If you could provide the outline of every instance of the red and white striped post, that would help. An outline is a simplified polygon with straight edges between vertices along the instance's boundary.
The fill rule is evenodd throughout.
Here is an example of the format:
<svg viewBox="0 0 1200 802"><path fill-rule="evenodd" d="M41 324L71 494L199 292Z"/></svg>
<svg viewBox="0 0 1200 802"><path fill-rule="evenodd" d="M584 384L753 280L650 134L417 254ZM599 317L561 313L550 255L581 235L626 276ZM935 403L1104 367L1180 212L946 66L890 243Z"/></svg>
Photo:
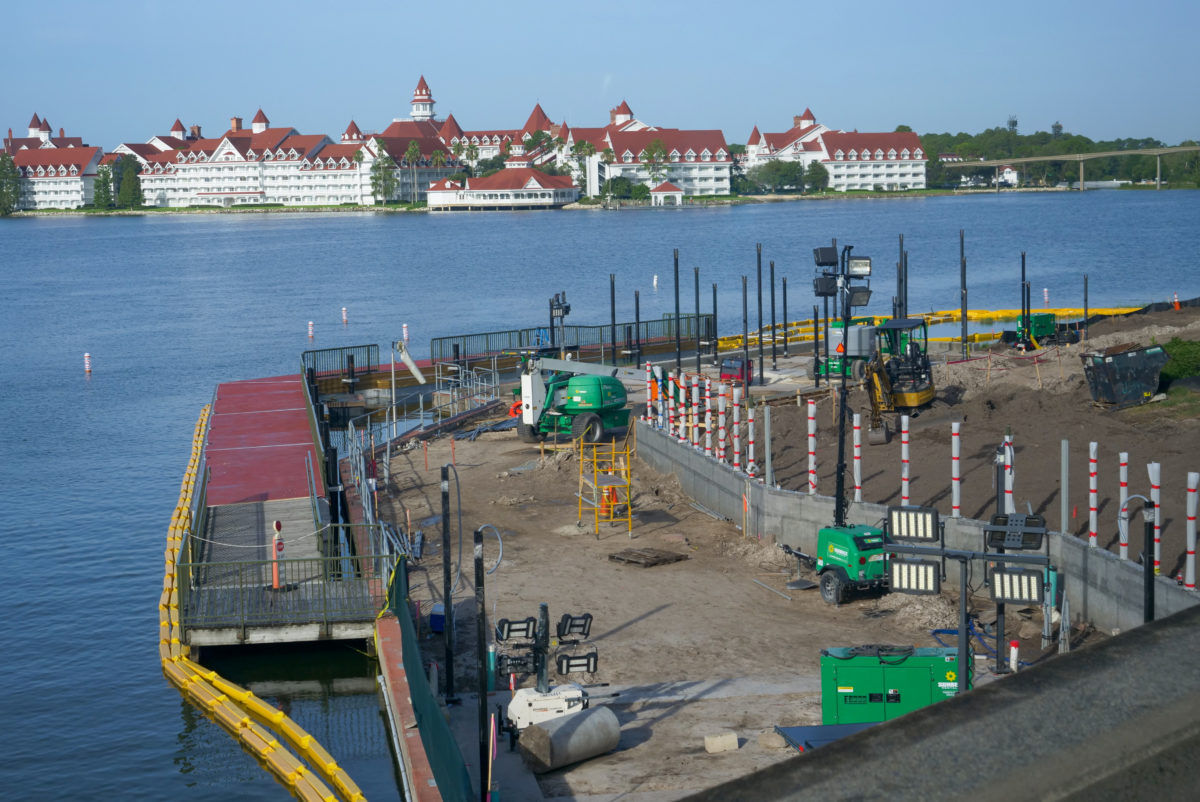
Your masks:
<svg viewBox="0 0 1200 802"><path fill-rule="evenodd" d="M1014 482L1014 468L1015 454L1013 446L1013 439L1011 434L1005 434L1004 449L1005 507L1006 513L1016 513L1013 490Z"/></svg>
<svg viewBox="0 0 1200 802"><path fill-rule="evenodd" d="M1096 547L1098 542L1098 535L1097 531L1098 503L1097 460L1098 443L1092 441L1089 446L1089 546Z"/></svg>
<svg viewBox="0 0 1200 802"><path fill-rule="evenodd" d="M712 418L711 378L706 377L704 387L705 411L704 425L705 435L705 456L711 457L713 449Z"/></svg>
<svg viewBox="0 0 1200 802"><path fill-rule="evenodd" d="M669 436L675 437L675 409L674 400L675 396L674 381L674 372L668 372L666 382L661 389L661 395L667 408L668 420L668 425L667 432Z"/></svg>
<svg viewBox="0 0 1200 802"><path fill-rule="evenodd" d="M747 467L747 473L750 478L756 478L755 447L755 407L748 404L747 411L747 428L748 444Z"/></svg>
<svg viewBox="0 0 1200 802"><path fill-rule="evenodd" d="M1044 307L1049 309L1049 293L1048 288L1043 288Z"/></svg>
<svg viewBox="0 0 1200 802"><path fill-rule="evenodd" d="M691 408L692 412L691 419L691 442L693 449L699 450L700 446L699 436L700 434L700 398L699 375L692 375L692 381Z"/></svg>
<svg viewBox="0 0 1200 802"><path fill-rule="evenodd" d="M856 413L853 417L853 462L854 502L862 502L862 489L861 454L862 450L861 431L861 415Z"/></svg>
<svg viewBox="0 0 1200 802"><path fill-rule="evenodd" d="M280 590L283 579L283 569L280 563L284 556L284 542L281 535L282 525L281 521L275 520L273 524L274 533L273 538L272 561L272 588L275 590Z"/></svg>
<svg viewBox="0 0 1200 802"><path fill-rule="evenodd" d="M310 340L314 338L314 322L310 320L307 325L307 335Z"/></svg>
<svg viewBox="0 0 1200 802"><path fill-rule="evenodd" d="M952 453L951 457L952 463L952 517L956 518L961 517L961 465L960 461L961 449L961 443L960 422L952 422Z"/></svg>
<svg viewBox="0 0 1200 802"><path fill-rule="evenodd" d="M903 414L900 419L901 427L901 506L910 506L909 443L909 416Z"/></svg>
<svg viewBox="0 0 1200 802"><path fill-rule="evenodd" d="M658 393L657 404L657 425L660 430L665 429L667 420L666 414L667 394L665 391L664 375L661 367L654 367L654 380L657 386Z"/></svg>
<svg viewBox="0 0 1200 802"><path fill-rule="evenodd" d="M1154 520L1153 539L1154 543L1153 554L1154 575L1160 574L1161 546L1161 463L1154 462L1148 465L1148 470L1151 488L1150 496L1154 509Z"/></svg>
<svg viewBox="0 0 1200 802"><path fill-rule="evenodd" d="M1128 560L1128 547L1129 543L1128 520L1126 509L1128 498L1128 452L1120 452L1119 457L1119 513L1125 516L1125 525L1119 533L1119 557L1124 560Z"/></svg>
<svg viewBox="0 0 1200 802"><path fill-rule="evenodd" d="M409 328L407 323L402 323L402 339L405 343L409 342Z"/></svg>
<svg viewBox="0 0 1200 802"><path fill-rule="evenodd" d="M348 324L348 314L347 307L341 307L341 314L343 326Z"/></svg>
<svg viewBox="0 0 1200 802"><path fill-rule="evenodd" d="M733 397L732 443L733 445L733 468L739 472L741 468L741 458L740 453L741 449L740 434L740 412L742 387L735 386L732 391Z"/></svg>
<svg viewBox="0 0 1200 802"><path fill-rule="evenodd" d="M1200 473L1189 472L1187 476L1186 529L1186 548L1184 581L1185 589L1192 591L1196 591L1196 558L1198 487L1200 487Z"/></svg>
<svg viewBox="0 0 1200 802"><path fill-rule="evenodd" d="M1016 673L1019 667L1019 648L1020 644L1019 640L1011 640L1009 644L1010 648L1009 663L1010 672Z"/></svg>
<svg viewBox="0 0 1200 802"><path fill-rule="evenodd" d="M84 364L85 374L89 374L92 372L91 359L90 353L85 352L84 357Z"/></svg>
<svg viewBox="0 0 1200 802"><path fill-rule="evenodd" d="M727 458L726 453L726 442L727 438L726 425L726 408L727 404L726 387L723 383L718 385L718 452L717 457L719 462L725 463Z"/></svg>
<svg viewBox="0 0 1200 802"><path fill-rule="evenodd" d="M647 360L645 368L646 400L645 416L644 419L648 424L651 420L652 406L652 368L651 363Z"/></svg>
<svg viewBox="0 0 1200 802"><path fill-rule="evenodd" d="M681 373L678 380L677 391L679 395L679 429L677 435L679 442L686 445L688 441L688 427L690 419L690 411L688 402L687 383L687 379L686 375Z"/></svg>
<svg viewBox="0 0 1200 802"><path fill-rule="evenodd" d="M816 446L816 404L814 400L807 400L807 438L808 460L808 495L815 495L817 491Z"/></svg>

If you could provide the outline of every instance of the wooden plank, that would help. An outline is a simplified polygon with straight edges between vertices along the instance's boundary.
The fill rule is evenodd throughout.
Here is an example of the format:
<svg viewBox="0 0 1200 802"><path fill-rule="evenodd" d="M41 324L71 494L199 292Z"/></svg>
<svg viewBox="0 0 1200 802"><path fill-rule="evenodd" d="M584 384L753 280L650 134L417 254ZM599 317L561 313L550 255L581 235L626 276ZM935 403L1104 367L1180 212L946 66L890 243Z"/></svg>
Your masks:
<svg viewBox="0 0 1200 802"><path fill-rule="evenodd" d="M688 559L688 555L654 548L629 548L608 556L610 561L629 563L643 567L651 567L680 561Z"/></svg>

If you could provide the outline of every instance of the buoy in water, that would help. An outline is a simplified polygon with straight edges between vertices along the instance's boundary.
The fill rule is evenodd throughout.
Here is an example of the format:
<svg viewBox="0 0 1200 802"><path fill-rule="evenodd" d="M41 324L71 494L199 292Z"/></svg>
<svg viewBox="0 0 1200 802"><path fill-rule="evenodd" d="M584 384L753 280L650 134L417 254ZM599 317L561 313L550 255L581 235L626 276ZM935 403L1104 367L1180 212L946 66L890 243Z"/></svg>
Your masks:
<svg viewBox="0 0 1200 802"><path fill-rule="evenodd" d="M86 374L90 374L92 371L90 353L84 353L84 368Z"/></svg>
<svg viewBox="0 0 1200 802"><path fill-rule="evenodd" d="M311 340L314 336L314 325L313 321L308 321L308 338Z"/></svg>
<svg viewBox="0 0 1200 802"><path fill-rule="evenodd" d="M347 308L342 306L341 310L342 320L343 325L346 325L348 322Z"/></svg>

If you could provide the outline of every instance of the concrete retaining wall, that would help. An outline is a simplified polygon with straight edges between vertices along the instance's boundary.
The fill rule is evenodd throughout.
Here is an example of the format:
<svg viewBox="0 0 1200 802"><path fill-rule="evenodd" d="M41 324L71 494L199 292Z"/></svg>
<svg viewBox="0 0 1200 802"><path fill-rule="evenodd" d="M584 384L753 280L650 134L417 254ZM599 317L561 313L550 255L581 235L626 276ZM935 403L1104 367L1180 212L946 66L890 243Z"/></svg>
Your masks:
<svg viewBox="0 0 1200 802"><path fill-rule="evenodd" d="M818 528L830 525L834 515L834 498L768 487L700 452L639 421L637 433L638 455L657 471L676 475L682 490L700 505L744 528L746 535L783 543L811 554L816 550ZM1089 547L1086 542L1072 535L1050 532L1050 559L1062 576L1061 585L1069 600L1072 616L1077 621L1087 621L1103 631L1126 630L1142 623L1143 573L1141 566L1101 549ZM1188 592L1167 577L1156 577L1156 617L1161 618L1200 602L1200 594ZM946 545L950 548L978 550L982 548L982 520L944 518ZM848 504L847 522L878 525L885 521L887 506L865 502ZM950 559L947 564L947 580L951 587L959 586L958 562ZM970 577L974 585L981 577Z"/></svg>

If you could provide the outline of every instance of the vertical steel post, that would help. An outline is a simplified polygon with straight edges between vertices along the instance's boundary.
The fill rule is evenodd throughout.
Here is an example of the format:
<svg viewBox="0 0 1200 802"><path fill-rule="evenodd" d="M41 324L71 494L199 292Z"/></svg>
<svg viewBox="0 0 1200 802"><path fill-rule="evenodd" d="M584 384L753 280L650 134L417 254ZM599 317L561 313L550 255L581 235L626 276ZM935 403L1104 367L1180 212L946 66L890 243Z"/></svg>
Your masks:
<svg viewBox="0 0 1200 802"><path fill-rule="evenodd" d="M1089 334L1088 283L1088 274L1084 273L1084 331L1083 338L1086 342L1089 338Z"/></svg>
<svg viewBox="0 0 1200 802"><path fill-rule="evenodd" d="M635 290L635 340L634 351L635 363L640 363L642 359L640 336L641 332L640 319L640 291Z"/></svg>
<svg viewBox="0 0 1200 802"><path fill-rule="evenodd" d="M758 317L758 375L760 383L763 381L764 359L764 350L762 329L764 324L763 317L763 303L761 257L762 247L760 242L756 246L757 297Z"/></svg>
<svg viewBox="0 0 1200 802"><path fill-rule="evenodd" d="M966 692L968 675L972 667L969 660L968 606L967 560L959 559L960 581L960 595L958 628L957 681L956 695L961 695ZM1001 653L998 647L997 654ZM1001 641L997 640L997 646Z"/></svg>
<svg viewBox="0 0 1200 802"><path fill-rule="evenodd" d="M617 344L617 335L615 305L615 273L610 273L610 312L611 342L614 366L619 363Z"/></svg>
<svg viewBox="0 0 1200 802"><path fill-rule="evenodd" d="M787 301L787 276L781 278L782 288L782 304L783 334L783 354L785 358L789 356L788 349L788 324Z"/></svg>
<svg viewBox="0 0 1200 802"><path fill-rule="evenodd" d="M1060 446L1060 531L1065 534L1070 531L1069 504L1070 493L1069 488L1069 440L1062 438Z"/></svg>
<svg viewBox="0 0 1200 802"><path fill-rule="evenodd" d="M480 783L480 802L487 802L490 790L487 786L486 768L489 763L490 731L488 724L488 675L489 671L487 647L487 630L484 581L485 577L483 558L483 527L475 529L473 538L474 554L476 622L477 630L478 691L478 747Z"/></svg>
<svg viewBox="0 0 1200 802"><path fill-rule="evenodd" d="M702 353L701 339L700 292L699 268L697 265L694 269L694 288L695 310L696 357L696 371L699 373L702 369L701 363Z"/></svg>
<svg viewBox="0 0 1200 802"><path fill-rule="evenodd" d="M967 264L965 256L965 230L960 229L960 286L962 359L967 359L969 354L968 335L968 301L967 278Z"/></svg>
<svg viewBox="0 0 1200 802"><path fill-rule="evenodd" d="M895 314L896 318L903 318L907 317L906 311L904 303L905 293L904 258L904 235L900 233L899 238L899 249L897 265L897 286L896 291Z"/></svg>
<svg viewBox="0 0 1200 802"><path fill-rule="evenodd" d="M448 704L454 701L454 640L451 565L449 476L449 465L442 465L440 476L442 527L443 598L444 614L444 636L445 646L444 653L445 697Z"/></svg>
<svg viewBox="0 0 1200 802"><path fill-rule="evenodd" d="M548 607L547 603L540 603L539 608L538 622L535 638L535 653L537 666L536 681L536 691L540 694L547 694L550 689L547 673L547 666L549 647L549 620Z"/></svg>
<svg viewBox="0 0 1200 802"><path fill-rule="evenodd" d="M743 383L748 394L750 383L747 379L750 368L750 354L748 340L748 280L746 276L742 276L743 324Z"/></svg>
<svg viewBox="0 0 1200 802"><path fill-rule="evenodd" d="M1006 510L1005 494L1004 490L1005 486L1007 450L1003 444L997 451L995 457L996 515L1004 514ZM997 602L996 607L996 664L995 673L1000 674L1007 673L1002 647L1005 637L1005 604ZM996 553L1004 554L1004 548L997 548ZM959 568L965 572L966 566L965 561ZM991 581L991 577L984 580Z"/></svg>
<svg viewBox="0 0 1200 802"><path fill-rule="evenodd" d="M1155 520L1157 516L1156 511L1152 514L1147 514L1147 505L1143 510L1145 519L1144 530L1143 573L1143 595L1144 623L1152 622L1155 618L1154 578L1155 574L1154 562L1152 558Z"/></svg>
<svg viewBox="0 0 1200 802"><path fill-rule="evenodd" d="M813 309L813 368L814 386L820 388L820 343L821 339L818 325L819 319L819 310L818 306L814 304Z"/></svg>
<svg viewBox="0 0 1200 802"><path fill-rule="evenodd" d="M712 363L714 367L718 364L718 356L719 340L717 310L717 282L712 283L712 298L713 302L711 340L712 338Z"/></svg>
<svg viewBox="0 0 1200 802"><path fill-rule="evenodd" d="M771 428L771 409L769 405L764 405L764 435L765 457L765 480L767 485L773 487L775 484L772 455Z"/></svg>
<svg viewBox="0 0 1200 802"><path fill-rule="evenodd" d="M680 311L679 263L679 251L677 247L673 252L674 276L675 325L676 367L676 371L682 371L681 352Z"/></svg>
<svg viewBox="0 0 1200 802"><path fill-rule="evenodd" d="M775 287L775 269L774 260L769 261L770 283L770 297L772 352L772 369L777 370L776 320Z"/></svg>

